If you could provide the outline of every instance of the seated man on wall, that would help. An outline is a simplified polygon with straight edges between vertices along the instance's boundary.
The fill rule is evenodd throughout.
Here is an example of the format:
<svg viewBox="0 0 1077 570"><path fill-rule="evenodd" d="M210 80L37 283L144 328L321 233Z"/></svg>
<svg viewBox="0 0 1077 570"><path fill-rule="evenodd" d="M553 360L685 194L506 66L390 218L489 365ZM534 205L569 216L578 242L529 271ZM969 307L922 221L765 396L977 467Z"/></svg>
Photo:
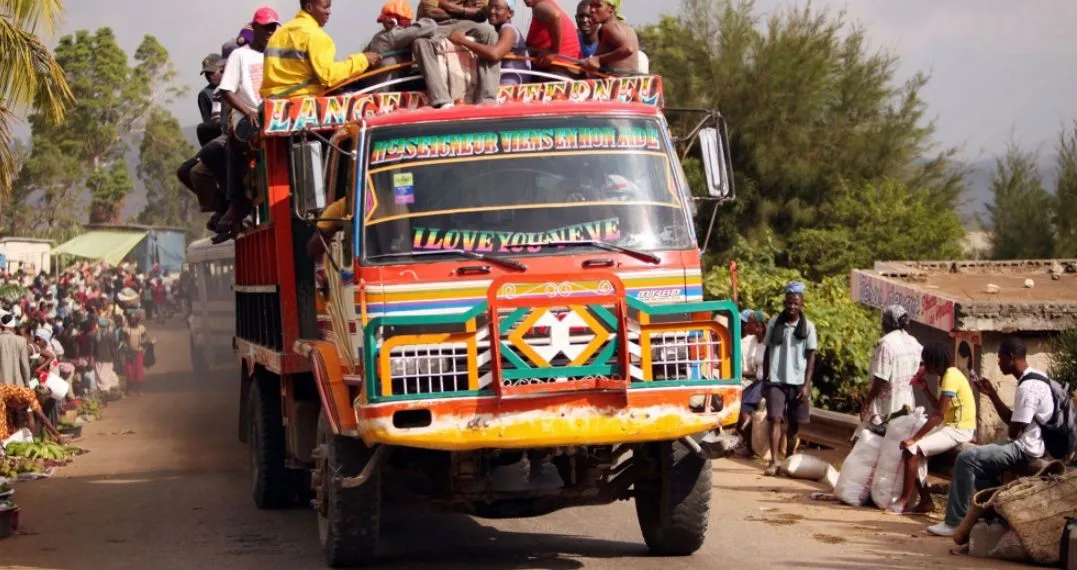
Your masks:
<svg viewBox="0 0 1077 570"><path fill-rule="evenodd" d="M986 379L976 382L980 392L990 399L1000 418L1008 423L1008 437L1006 441L974 447L960 453L955 461L947 503L945 520L927 529L929 533L941 536L953 536L967 513L976 488L977 481L989 481L999 478L1005 471L1026 468L1032 461L1044 457L1046 447L1042 436L1041 425L1049 421L1054 413L1053 397L1044 372L1031 368L1027 361L1027 349L1020 339L1012 337L1004 340L998 349L998 366L1003 375L1011 375L1019 380L1012 409L1003 402L993 384Z"/></svg>

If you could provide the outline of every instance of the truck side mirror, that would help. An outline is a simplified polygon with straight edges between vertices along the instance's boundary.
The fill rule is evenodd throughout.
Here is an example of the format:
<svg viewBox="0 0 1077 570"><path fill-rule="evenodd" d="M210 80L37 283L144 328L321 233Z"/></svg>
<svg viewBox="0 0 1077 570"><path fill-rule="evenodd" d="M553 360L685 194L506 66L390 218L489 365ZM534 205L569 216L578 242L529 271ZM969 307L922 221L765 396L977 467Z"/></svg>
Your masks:
<svg viewBox="0 0 1077 570"><path fill-rule="evenodd" d="M709 127L700 130L699 137L702 159L706 177L708 195L715 198L726 199L732 199L734 195L731 172L725 140L717 128Z"/></svg>
<svg viewBox="0 0 1077 570"><path fill-rule="evenodd" d="M292 144L291 150L292 170L292 186L296 199L296 204L302 214L307 214L325 209L327 202L323 161L321 144L316 141L305 141Z"/></svg>

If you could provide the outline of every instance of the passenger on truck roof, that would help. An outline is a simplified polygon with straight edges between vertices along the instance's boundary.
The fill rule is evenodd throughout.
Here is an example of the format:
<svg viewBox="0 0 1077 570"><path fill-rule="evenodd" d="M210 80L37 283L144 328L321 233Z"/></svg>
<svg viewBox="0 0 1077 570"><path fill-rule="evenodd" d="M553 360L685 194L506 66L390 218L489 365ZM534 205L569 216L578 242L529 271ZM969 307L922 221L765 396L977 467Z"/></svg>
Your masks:
<svg viewBox="0 0 1077 570"><path fill-rule="evenodd" d="M376 53L370 52L353 54L343 61L335 62L336 48L334 41L323 29L330 17L332 0L301 0L301 9L293 20L286 23L273 35L266 49L266 64L261 93L264 97L320 94L330 87L380 64L382 58Z"/></svg>
<svg viewBox="0 0 1077 570"><path fill-rule="evenodd" d="M453 23L460 20L469 20L480 23L486 21L486 8L489 0L420 0L418 15L420 19L428 18L440 23Z"/></svg>
<svg viewBox="0 0 1077 570"><path fill-rule="evenodd" d="M372 52L381 54L383 58L382 63L385 66L395 65L410 60L411 48L416 39L433 36L437 26L434 20L427 18L415 19L413 10L408 0L391 0L383 6L376 20L382 27L364 48L364 52Z"/></svg>
<svg viewBox="0 0 1077 570"><path fill-rule="evenodd" d="M431 37L416 39L413 45L413 53L427 85L427 94L433 107L438 108L452 107L454 103L449 87L450 73L455 77L464 76L462 67L467 61L456 59L452 53L452 45L448 39L453 33L462 32L479 43L490 46L498 42L498 32L486 22L486 0L482 0L481 22L468 19L453 19L440 21L435 32ZM491 102L496 101L500 78L500 66L498 62L479 59L476 63L475 75L478 83L474 103ZM471 14L474 7L464 7L460 15ZM443 59L447 59L448 65L444 65Z"/></svg>
<svg viewBox="0 0 1077 570"><path fill-rule="evenodd" d="M498 41L493 45L485 45L471 39L460 29L450 35L449 39L455 44L468 49L484 60L501 63L501 85L518 85L524 82L524 77L519 73L514 73L513 70L530 70L530 63L523 59L505 59L506 54L527 58L527 50L525 38L519 28L512 23L515 0L490 0L488 7L489 22L498 33Z"/></svg>
<svg viewBox="0 0 1077 570"><path fill-rule="evenodd" d="M558 4L555 0L524 0L525 4L532 9L532 22L526 40L527 46L538 58L535 62L535 67L539 69L558 70L551 65L558 55L573 60L561 63L573 63L580 58L580 44L572 19Z"/></svg>
<svg viewBox="0 0 1077 570"><path fill-rule="evenodd" d="M590 0L581 0L578 4L575 18L577 27L581 53L580 57L584 59L592 56L597 50L599 41L598 36L598 26L590 19Z"/></svg>
<svg viewBox="0 0 1077 570"><path fill-rule="evenodd" d="M218 244L236 230L240 222L249 215L252 208L250 199L246 196L244 182L249 170L249 142L248 135L260 126L261 89L264 72L264 52L271 36L280 26L278 14L270 8L262 7L256 11L252 19L254 34L252 42L234 51L229 57L218 89L232 110L225 124L228 131L227 147L228 163L228 173L224 199L228 204L228 208L217 224L218 237L214 238Z"/></svg>
<svg viewBox="0 0 1077 570"><path fill-rule="evenodd" d="M623 0L590 0L590 14L593 25L599 26L598 34L599 44L595 53L583 62L583 67L590 70L609 69L615 71L640 73L638 36L633 28L624 21L622 10Z"/></svg>

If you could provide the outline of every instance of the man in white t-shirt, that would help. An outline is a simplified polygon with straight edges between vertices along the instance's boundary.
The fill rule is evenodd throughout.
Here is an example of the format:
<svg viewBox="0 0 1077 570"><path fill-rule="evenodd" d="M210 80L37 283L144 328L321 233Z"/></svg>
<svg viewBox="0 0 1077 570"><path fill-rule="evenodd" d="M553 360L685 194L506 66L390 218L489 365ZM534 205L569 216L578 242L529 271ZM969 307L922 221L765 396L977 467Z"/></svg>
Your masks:
<svg viewBox="0 0 1077 570"><path fill-rule="evenodd" d="M962 452L955 461L947 504L945 521L927 529L929 533L941 536L952 536L965 516L976 487L976 481L994 480L1006 471L1027 466L1031 460L1043 457L1045 450L1040 425L1050 420L1054 412L1054 402L1047 382L1030 380L1021 381L1032 374L1047 378L1043 372L1029 367L1027 363L1027 350L1022 340L1011 337L1002 342L998 350L999 367L1003 374L1014 376L1019 381L1012 410L1001 400L994 386L987 380L976 382L981 393L989 397L1000 417L1008 423L1008 441L980 446Z"/></svg>
<svg viewBox="0 0 1077 570"><path fill-rule="evenodd" d="M920 371L922 346L915 338L906 331L910 320L906 310L900 305L891 305L884 309L882 317L883 336L876 345L871 365L872 386L860 412L861 420L869 420L877 416L881 421L886 421L890 415L901 410L905 405L912 409L916 407L912 381Z"/></svg>
<svg viewBox="0 0 1077 570"><path fill-rule="evenodd" d="M217 225L218 236L229 236L237 229L236 225L250 212L250 202L244 194L243 182L248 170L246 157L247 145L246 135L261 124L259 109L262 103L261 91L264 63L264 51L269 39L280 25L279 17L276 11L268 7L261 7L255 13L251 23L253 30L253 41L232 51L228 57L218 88L222 99L231 110L227 121L223 121L227 129L228 177L224 198L230 206Z"/></svg>

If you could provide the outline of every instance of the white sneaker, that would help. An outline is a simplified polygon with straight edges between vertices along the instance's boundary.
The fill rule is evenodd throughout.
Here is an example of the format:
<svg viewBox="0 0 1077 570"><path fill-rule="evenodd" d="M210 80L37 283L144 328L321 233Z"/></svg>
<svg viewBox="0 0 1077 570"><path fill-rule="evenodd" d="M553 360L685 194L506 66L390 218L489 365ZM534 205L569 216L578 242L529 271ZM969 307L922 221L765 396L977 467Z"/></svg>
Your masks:
<svg viewBox="0 0 1077 570"><path fill-rule="evenodd" d="M942 522L927 528L926 531L933 535L944 537L952 537L956 532L957 528Z"/></svg>

